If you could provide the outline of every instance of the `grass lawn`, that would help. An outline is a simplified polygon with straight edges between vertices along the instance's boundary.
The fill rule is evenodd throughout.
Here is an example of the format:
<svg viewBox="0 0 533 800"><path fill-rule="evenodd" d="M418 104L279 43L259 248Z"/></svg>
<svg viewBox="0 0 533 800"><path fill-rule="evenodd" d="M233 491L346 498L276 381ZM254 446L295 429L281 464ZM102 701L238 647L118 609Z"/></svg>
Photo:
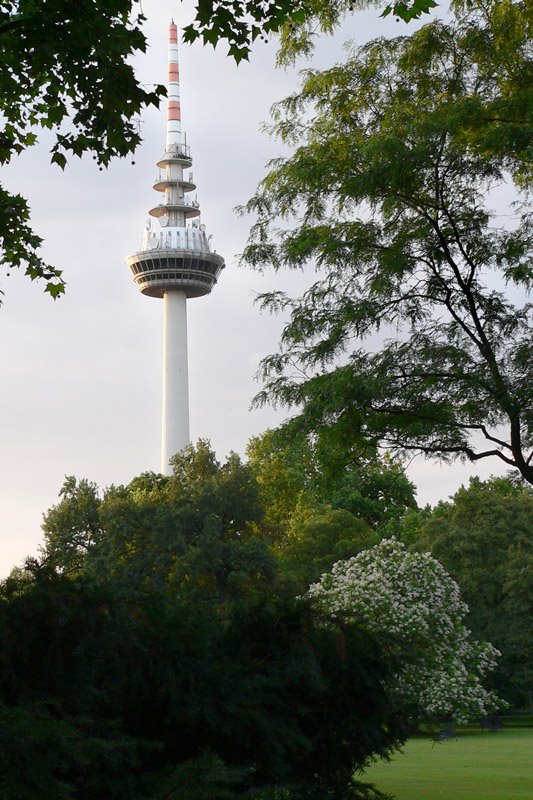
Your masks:
<svg viewBox="0 0 533 800"><path fill-rule="evenodd" d="M390 763L380 762L366 770L364 778L375 784L379 790L392 794L398 800L529 800L533 797L533 729L521 728L511 728L495 733L472 731L459 732L459 739L434 744L430 738L414 738L408 741L403 750Z"/></svg>

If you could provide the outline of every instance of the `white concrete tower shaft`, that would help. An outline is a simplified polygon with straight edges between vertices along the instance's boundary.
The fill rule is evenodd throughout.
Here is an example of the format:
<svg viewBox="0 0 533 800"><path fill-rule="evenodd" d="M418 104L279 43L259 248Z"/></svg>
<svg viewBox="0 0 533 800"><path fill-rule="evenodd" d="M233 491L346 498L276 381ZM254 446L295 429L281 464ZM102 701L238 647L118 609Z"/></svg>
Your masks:
<svg viewBox="0 0 533 800"><path fill-rule="evenodd" d="M186 291L176 289L171 289L164 292L163 299L163 358L161 472L170 475L169 459L187 445L190 441L189 422L188 373Z"/></svg>
<svg viewBox="0 0 533 800"><path fill-rule="evenodd" d="M189 413L188 370L187 316L186 290L178 288L170 288L163 292L163 353L162 376L162 419L161 472L166 475L171 473L169 462L170 458L190 443ZM169 48L166 151L182 143L177 27L172 20L169 29ZM183 177L183 169L181 165L167 165L168 176L178 180ZM182 213L170 212L172 225L185 225L185 219ZM173 186L166 189L167 199L172 201L176 190Z"/></svg>

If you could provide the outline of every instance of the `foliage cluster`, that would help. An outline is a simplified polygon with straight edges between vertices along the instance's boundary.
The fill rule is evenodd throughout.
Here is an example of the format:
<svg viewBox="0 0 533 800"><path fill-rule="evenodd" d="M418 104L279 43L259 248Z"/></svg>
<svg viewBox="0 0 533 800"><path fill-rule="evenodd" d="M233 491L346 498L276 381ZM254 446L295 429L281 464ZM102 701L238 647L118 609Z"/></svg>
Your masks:
<svg viewBox="0 0 533 800"><path fill-rule="evenodd" d="M140 85L128 60L130 56L146 50L146 40L140 28L145 19L137 0L79 0L0 0L0 164L5 164L36 142L39 128L55 132L51 161L64 168L69 154L80 156L90 152L100 166L106 166L113 156L124 156L134 151L140 140L138 116L144 107L157 104L166 91L161 85L149 90ZM65 284L58 269L44 262L38 251L42 240L28 227L29 209L25 199L0 186L0 261L8 268L22 266L31 280L44 280L46 289L54 298L64 291Z"/></svg>
<svg viewBox="0 0 533 800"><path fill-rule="evenodd" d="M339 560L350 558L396 533L414 550L431 550L458 583L471 610L465 621L477 639L494 643L502 653L493 683L501 695L517 706L527 705L531 682L529 643L530 584L527 578L531 527L531 497L528 489L501 478L460 491L451 503L417 511L412 486L397 464L376 461L326 469L327 459L305 440L286 442L273 430L251 440L246 467L233 454L221 468L204 442L182 455L172 480L149 474L134 480L128 489L111 487L100 501L95 485L67 478L60 503L45 514L46 562L71 575L82 572L95 580L107 576L131 595L141 585L195 594L197 601L213 592L229 606L236 591L246 594L246 587L261 584L264 589L276 574L292 595L303 593ZM439 617L437 604L430 613Z"/></svg>
<svg viewBox="0 0 533 800"><path fill-rule="evenodd" d="M459 585L463 602L469 607L463 622L477 640L492 643L501 653L495 668L484 681L515 708L532 708L531 608L533 604L531 579L533 515L531 490L527 484L510 478L472 479L468 487L463 487L447 502L441 502L434 508L417 509L413 488L398 463L385 459L357 460L350 446L326 449L327 437L320 437L314 442L301 438L287 440L283 428L252 439L248 449L249 463L257 479L264 515L256 529L270 542L283 574L301 594L337 562L351 558L394 535L412 551L430 552ZM376 585L376 599L370 591L367 599L372 605L380 595Z"/></svg>
<svg viewBox="0 0 533 800"><path fill-rule="evenodd" d="M318 437L315 442L303 437L287 441L282 431L267 431L260 436L252 438L247 449L248 462L258 483L259 497L264 513L258 528L271 544L284 574L292 578L296 590L302 592L340 559L347 558L379 541L381 528L399 520L407 510L416 508L413 486L398 463L388 458L379 458L375 455L357 459L348 448L342 450L330 448L327 441Z"/></svg>
<svg viewBox="0 0 533 800"><path fill-rule="evenodd" d="M251 443L248 465L233 454L221 465L205 441L175 457L172 477L145 473L126 486L112 486L102 494L91 482L66 479L59 502L44 517L45 543L41 558L7 578L0 590L0 740L2 796L91 800L105 797L195 800L204 797L300 800L379 797L372 788L351 779L374 756L391 754L416 719L475 719L498 704L493 692L482 687L481 680L494 666L496 650L469 637L457 584L428 553L410 552L394 538L373 542L397 528L413 548L448 551L450 568L469 564L464 530L488 513L491 492L496 498L493 514L503 514L502 525L514 529L516 547L529 524L531 492L501 480L462 491L453 503L422 512L412 508L412 488L394 464L381 464L379 487L388 468L396 504L376 489L380 503L367 503L370 493L357 494L377 462L341 471L348 483L319 471L316 451L303 441L293 454L270 432ZM356 495L352 514L346 507L319 505L337 485L341 497ZM474 599L488 577L474 557L469 591ZM302 598L307 586L332 559L337 562ZM503 612L512 613L525 598L522 592ZM344 548L350 560L338 562L337 553ZM280 524L284 511L293 508L284 527ZM501 553L486 566L493 571ZM377 508L382 522L372 526ZM508 653L508 669L518 652ZM481 612L490 621L489 605Z"/></svg>
<svg viewBox="0 0 533 800"><path fill-rule="evenodd" d="M461 594L469 609L465 622L477 638L490 641L502 652L492 681L500 694L516 707L532 709L533 662L531 648L533 637L532 623L533 593L533 494L529 486L506 478L496 478L486 481L473 478L468 487L463 487L447 502L441 502L431 511L410 511L396 529L411 548L430 551L461 587Z"/></svg>
<svg viewBox="0 0 533 800"><path fill-rule="evenodd" d="M312 49L314 36L317 28L324 33L331 33L342 21L346 15L368 7L377 6L383 9L382 17L393 14L406 22L419 17L438 4L433 0L394 0L384 6L381 0L198 0L195 20L184 29L184 40L191 42L200 39L206 44L216 46L219 41L224 40L229 44L228 54L238 62L249 57L251 46L257 38L264 39L272 34L279 33L282 45L281 60L289 60L302 53L309 53Z"/></svg>
<svg viewBox="0 0 533 800"><path fill-rule="evenodd" d="M274 557L254 529L261 517L256 484L250 469L233 455L222 465L204 443L175 457L173 477L144 474L127 486L110 487L101 498L93 484L68 478L60 502L44 517L45 545L42 557L3 583L0 600L1 680L0 787L6 800L23 796L88 800L145 798L191 800L202 797L279 799L370 798L378 795L352 778L374 755L388 755L403 739L406 727L384 688L390 682L395 661L387 662L375 637L353 625L337 629L288 591L278 576ZM15 736L17 746L9 751L6 741Z"/></svg>

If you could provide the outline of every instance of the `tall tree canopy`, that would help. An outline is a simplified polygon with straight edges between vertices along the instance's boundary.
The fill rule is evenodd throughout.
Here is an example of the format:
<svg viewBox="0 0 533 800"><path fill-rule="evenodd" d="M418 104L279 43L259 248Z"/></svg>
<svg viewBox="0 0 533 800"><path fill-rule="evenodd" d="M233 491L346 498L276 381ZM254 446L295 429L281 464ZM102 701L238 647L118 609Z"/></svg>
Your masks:
<svg viewBox="0 0 533 800"><path fill-rule="evenodd" d="M476 637L488 640L500 650L501 654L494 677L499 693L517 707L533 708L533 661L531 647L533 640L532 610L533 606L533 491L526 485L502 477L483 481L473 478L468 487L461 487L449 501L440 503L430 512L410 513L404 524L413 548L429 550L460 585L462 596L470 609L465 622Z"/></svg>
<svg viewBox="0 0 533 800"><path fill-rule="evenodd" d="M294 800L324 800L341 796L361 800L379 797L353 780L354 771L362 769L372 755L388 755L404 738L404 726L383 686L392 672L374 638L351 625L345 632L342 655L337 648L338 629L321 625L318 616L283 593L274 581L257 593L252 604L236 601L230 610L217 598L198 604L193 592L138 591L128 596L112 583L102 581L98 586L81 577L57 576L43 568L32 576L0 587L0 787L3 800L102 800L197 800L201 798L262 798L270 800L280 795Z"/></svg>
<svg viewBox="0 0 533 800"><path fill-rule="evenodd" d="M358 459L346 448L332 451L328 442L319 438L313 442L303 437L287 441L282 428L267 431L251 439L247 448L248 463L257 481L266 524L276 528L285 526L300 500L306 496L306 505L328 504L334 508L345 509L362 518L370 527L375 528L401 517L408 508L416 508L415 487L408 479L400 464L389 457L379 458L374 454L365 459Z"/></svg>
<svg viewBox="0 0 533 800"><path fill-rule="evenodd" d="M316 268L320 278L298 299L277 291L262 296L263 307L290 312L279 352L263 361L264 391L257 397L302 409L291 426L307 431L326 430L339 442L366 449L380 444L400 452L414 451L443 458L495 458L515 468L533 484L532 441L533 428L531 367L533 356L529 306L514 302L504 291L506 284L522 289L531 287L531 215L519 207L510 223L490 212L497 188L512 180L526 187L531 176L531 93L533 69L528 48L532 15L531 5L509 0L456 3L457 22L429 24L408 38L378 39L352 52L348 61L324 72L307 71L301 91L277 105L273 131L295 149L293 155L276 161L245 210L258 215L243 261L255 268Z"/></svg>
<svg viewBox="0 0 533 800"><path fill-rule="evenodd" d="M327 441L310 441L303 437L287 441L282 431L268 430L261 435L251 439L248 447L249 465L256 478L264 514L258 526L280 561L282 571L296 582L298 592L304 591L312 581L316 580L339 559L347 558L376 543L380 537L379 529L400 519L407 509L416 508L414 489L399 464L388 458L380 459L375 456L346 463L347 451L331 452Z"/></svg>

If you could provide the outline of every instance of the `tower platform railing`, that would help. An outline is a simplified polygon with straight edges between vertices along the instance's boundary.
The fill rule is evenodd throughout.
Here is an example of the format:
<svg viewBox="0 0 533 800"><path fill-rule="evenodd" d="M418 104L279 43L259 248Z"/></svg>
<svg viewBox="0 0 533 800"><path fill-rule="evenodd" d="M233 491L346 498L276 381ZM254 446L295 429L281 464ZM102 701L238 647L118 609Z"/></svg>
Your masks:
<svg viewBox="0 0 533 800"><path fill-rule="evenodd" d="M163 159L184 158L191 161L191 151L189 146L181 143L171 145L166 148L163 155Z"/></svg>

